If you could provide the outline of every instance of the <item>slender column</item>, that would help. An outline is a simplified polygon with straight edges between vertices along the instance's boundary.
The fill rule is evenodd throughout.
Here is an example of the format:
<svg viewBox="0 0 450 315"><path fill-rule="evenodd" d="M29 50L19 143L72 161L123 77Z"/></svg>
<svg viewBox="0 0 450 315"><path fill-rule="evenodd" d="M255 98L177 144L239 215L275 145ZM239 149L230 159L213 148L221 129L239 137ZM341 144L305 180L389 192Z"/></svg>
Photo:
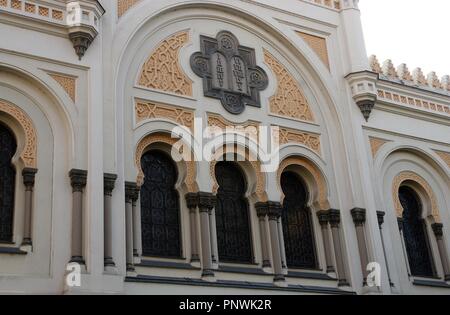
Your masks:
<svg viewBox="0 0 450 315"><path fill-rule="evenodd" d="M117 175L111 174L104 174L104 267L115 267L114 261L112 257L112 193L115 187L115 183L117 179Z"/></svg>
<svg viewBox="0 0 450 315"><path fill-rule="evenodd" d="M83 191L86 186L87 182L87 171L81 170L76 170L74 169L70 171L69 176L71 180L71 185L73 189L72 212L72 232L71 255L70 263L77 263L81 265L86 265L83 257L83 235L82 231L83 223Z"/></svg>
<svg viewBox="0 0 450 315"><path fill-rule="evenodd" d="M339 286L348 286L350 285L347 278L343 256L343 250L341 242L340 227L341 218L340 217L340 210L332 209L328 211L332 233L334 249L335 254L336 258L337 271L338 275Z"/></svg>
<svg viewBox="0 0 450 315"><path fill-rule="evenodd" d="M32 246L32 226L33 204L33 192L35 184L35 176L37 172L37 169L25 168L22 173L24 186L25 186L25 194L24 229L24 235L23 239L22 246Z"/></svg>
<svg viewBox="0 0 450 315"><path fill-rule="evenodd" d="M211 212L215 205L215 196L209 193L200 192L198 195L198 205L200 214L201 226L201 233L202 255L202 264L203 268L202 277L213 277L214 275L212 263L211 245L211 241L210 239L211 235L210 230L210 221L209 217Z"/></svg>
<svg viewBox="0 0 450 315"><path fill-rule="evenodd" d="M276 202L267 202L269 221L269 225L271 240L273 261L274 275L275 273L274 280L276 282L282 282L286 280L283 274L282 266L281 251L279 237L278 221L281 216L282 212L282 208L280 203Z"/></svg>
<svg viewBox="0 0 450 315"><path fill-rule="evenodd" d="M139 210L141 210L137 207L137 203L139 199L140 189L136 184L135 188L135 192L132 199L133 231L133 256L136 257L140 257L140 252L141 252L139 244L140 222L140 215Z"/></svg>
<svg viewBox="0 0 450 315"><path fill-rule="evenodd" d="M136 184L128 182L125 185L125 207L126 229L126 258L127 272L131 272L135 271L133 257L133 215L132 206L134 195L135 197Z"/></svg>
<svg viewBox="0 0 450 315"><path fill-rule="evenodd" d="M262 252L263 264L263 268L270 268L271 266L269 251L269 242L267 233L266 222L266 218L268 214L268 209L266 204L264 203L257 203L255 206L259 220L261 242Z"/></svg>
<svg viewBox="0 0 450 315"><path fill-rule="evenodd" d="M215 209L212 209L209 214L210 222L210 231L211 237L210 235L211 242L212 263L216 264L219 262L218 253L218 248L216 234L217 236L217 231L215 213Z"/></svg>
<svg viewBox="0 0 450 315"><path fill-rule="evenodd" d="M385 213L381 211L378 211L377 214L379 228L381 237L383 252L384 257L387 270L388 277L391 287L395 286L394 285L392 281L389 265L387 258L386 251L385 242L384 237L383 228Z"/></svg>
<svg viewBox="0 0 450 315"><path fill-rule="evenodd" d="M287 262L284 237L282 222L282 218L280 216L277 221L277 225L279 237L280 246L281 254L282 267L283 269L287 269Z"/></svg>
<svg viewBox="0 0 450 315"><path fill-rule="evenodd" d="M200 261L199 253L198 238L197 213L198 199L198 195L195 193L188 193L185 197L188 209L189 209L190 224L191 242L191 263L198 262Z"/></svg>
<svg viewBox="0 0 450 315"><path fill-rule="evenodd" d="M448 255L445 245L443 237L443 224L439 223L436 223L431 226L435 235L438 246L440 256L443 267L444 273L445 281L450 281L450 269Z"/></svg>
<svg viewBox="0 0 450 315"><path fill-rule="evenodd" d="M326 211L320 211L317 213L319 220L319 222L321 226L322 236L324 245L326 262L327 268L327 273L334 273L335 271L334 263L333 263L331 247L330 241L329 220L329 213Z"/></svg>
<svg viewBox="0 0 450 315"><path fill-rule="evenodd" d="M367 278L368 274L367 267L369 263L368 249L367 247L365 231L366 213L366 209L356 208L351 211L356 230L357 239L360 258L363 277L363 286L367 286Z"/></svg>

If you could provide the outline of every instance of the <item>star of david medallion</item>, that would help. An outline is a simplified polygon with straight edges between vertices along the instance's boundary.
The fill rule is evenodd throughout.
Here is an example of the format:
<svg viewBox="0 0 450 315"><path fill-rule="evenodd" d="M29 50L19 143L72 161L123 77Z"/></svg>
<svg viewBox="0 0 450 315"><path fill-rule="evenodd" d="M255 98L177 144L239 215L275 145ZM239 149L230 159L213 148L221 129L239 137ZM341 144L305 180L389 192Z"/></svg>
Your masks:
<svg viewBox="0 0 450 315"><path fill-rule="evenodd" d="M191 66L193 70L198 76L203 78L204 95L211 98L220 99L222 104L227 111L236 115L243 113L246 106L261 107L260 98L260 91L265 90L268 85L268 77L264 70L256 65L256 58L254 49L242 46L234 35L226 31L222 31L214 38L203 36L200 37L201 51L196 53L191 56Z"/></svg>

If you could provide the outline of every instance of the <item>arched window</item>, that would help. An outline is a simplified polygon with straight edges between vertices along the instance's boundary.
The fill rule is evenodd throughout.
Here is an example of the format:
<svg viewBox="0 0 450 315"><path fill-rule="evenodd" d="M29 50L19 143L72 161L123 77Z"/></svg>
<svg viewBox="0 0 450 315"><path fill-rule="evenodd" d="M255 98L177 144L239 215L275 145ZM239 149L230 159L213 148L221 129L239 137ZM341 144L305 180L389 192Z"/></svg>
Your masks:
<svg viewBox="0 0 450 315"><path fill-rule="evenodd" d="M16 153L17 145L14 135L6 126L0 124L0 242L12 242L13 233L14 198L15 194L15 182L16 172L11 160Z"/></svg>
<svg viewBox="0 0 450 315"><path fill-rule="evenodd" d="M247 188L246 182L243 173L235 163L231 162L220 162L216 165L215 174L216 178L219 185L219 189L217 194L216 215L217 235L219 256L221 261L235 263L253 263L253 258L250 232L249 217L249 210L248 201L245 196Z"/></svg>
<svg viewBox="0 0 450 315"><path fill-rule="evenodd" d="M435 276L428 239L425 220L422 217L423 209L419 198L416 192L410 187L402 186L399 191L399 198L404 209L403 216L403 232L411 273L413 276L424 277L431 277Z"/></svg>
<svg viewBox="0 0 450 315"><path fill-rule="evenodd" d="M176 167L172 159L164 152L152 150L144 154L141 159L142 168L145 176L145 180L141 190L141 211L142 233L142 246L143 256L147 256L173 258L181 258L182 254L181 249L180 214L179 194L175 188L178 176Z"/></svg>
<svg viewBox="0 0 450 315"><path fill-rule="evenodd" d="M307 204L308 193L306 188L299 176L292 172L284 172L281 177L281 183L282 189L285 195L283 206L282 220L287 264L289 268L312 269L317 267L311 214Z"/></svg>

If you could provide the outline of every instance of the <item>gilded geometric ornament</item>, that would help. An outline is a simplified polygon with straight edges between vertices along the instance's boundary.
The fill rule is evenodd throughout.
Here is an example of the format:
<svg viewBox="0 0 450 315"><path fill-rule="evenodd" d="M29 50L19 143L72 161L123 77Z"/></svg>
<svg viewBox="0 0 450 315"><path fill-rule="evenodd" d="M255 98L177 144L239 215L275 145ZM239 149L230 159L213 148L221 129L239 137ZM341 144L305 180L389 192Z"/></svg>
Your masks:
<svg viewBox="0 0 450 315"><path fill-rule="evenodd" d="M404 171L396 176L393 181L392 192L393 199L396 212L398 218L403 218L403 211L404 211L399 198L399 190L402 184L406 181L412 181L420 185L425 191L431 203L431 215L433 216L436 223L441 223L441 219L436 197L431 187L426 180L417 174L413 172L409 171Z"/></svg>
<svg viewBox="0 0 450 315"><path fill-rule="evenodd" d="M314 117L307 100L301 88L295 79L289 72L275 57L265 50L264 53L265 57L265 61L277 78L278 84L276 94L270 98L270 111L274 114L291 118L298 120L314 122Z"/></svg>
<svg viewBox="0 0 450 315"><path fill-rule="evenodd" d="M203 78L204 96L219 99L226 110L231 113L237 115L243 113L246 106L261 107L260 98L260 91L265 90L268 85L268 77L264 70L256 65L256 57L254 49L242 46L234 35L226 31L222 31L214 38L203 36L200 37L201 47L201 52L197 52L191 56L191 66L193 70L198 76Z"/></svg>
<svg viewBox="0 0 450 315"><path fill-rule="evenodd" d="M137 100L136 103L135 108L136 124L146 120L158 118L166 118L175 122L192 130L194 129L194 112L195 111L176 106L169 105L165 105L153 102L147 101Z"/></svg>
<svg viewBox="0 0 450 315"><path fill-rule="evenodd" d="M23 151L20 156L26 168L36 168L37 164L37 138L36 131L32 122L28 115L21 109L16 106L11 104L4 101L0 101L0 112L4 112L15 118L17 122L21 125L24 131L25 135L25 147Z"/></svg>
<svg viewBox="0 0 450 315"><path fill-rule="evenodd" d="M208 127L216 127L220 129L224 132L228 129L227 128L233 127L233 130L240 133L241 132L246 134L252 139L256 141L258 140L259 130L260 123L255 121L248 121L242 124L234 123L217 114L208 114Z"/></svg>
<svg viewBox="0 0 450 315"><path fill-rule="evenodd" d="M48 73L48 75L52 77L65 91L67 94L72 100L75 104L76 90L76 78L64 75L52 73Z"/></svg>
<svg viewBox="0 0 450 315"><path fill-rule="evenodd" d="M321 155L321 146L320 135L307 132L304 132L292 129L280 127L280 133L279 144L282 145L290 143L298 143L304 145L315 152L319 155Z"/></svg>
<svg viewBox="0 0 450 315"><path fill-rule="evenodd" d="M184 31L173 35L163 41L153 52L144 64L142 68L138 84L144 87L173 93L178 95L187 96L192 96L192 82L185 74L179 62L179 55L182 47L189 42L189 33Z"/></svg>

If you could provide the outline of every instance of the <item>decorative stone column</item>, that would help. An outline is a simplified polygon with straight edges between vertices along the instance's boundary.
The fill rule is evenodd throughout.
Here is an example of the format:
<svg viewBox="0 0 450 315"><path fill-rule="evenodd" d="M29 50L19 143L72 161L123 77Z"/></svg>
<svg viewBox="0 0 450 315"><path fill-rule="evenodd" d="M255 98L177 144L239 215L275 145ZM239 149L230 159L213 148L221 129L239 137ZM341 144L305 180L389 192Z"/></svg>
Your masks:
<svg viewBox="0 0 450 315"><path fill-rule="evenodd" d="M324 210L317 212L317 214L321 228L325 254L327 269L326 267L327 273L334 273L336 272L333 261L332 256L332 250L330 242L329 218L329 214L328 211L322 211Z"/></svg>
<svg viewBox="0 0 450 315"><path fill-rule="evenodd" d="M336 258L336 264L338 276L338 282L339 286L348 286L350 285L347 278L344 260L343 253L340 231L340 222L341 224L340 210L332 209L328 211L333 240L334 250Z"/></svg>
<svg viewBox="0 0 450 315"><path fill-rule="evenodd" d="M404 258L408 273L409 276L411 276L411 272L410 268L406 246L403 231L403 218L399 217L398 216L397 220L400 236L402 246L403 254Z"/></svg>
<svg viewBox="0 0 450 315"><path fill-rule="evenodd" d="M85 265L85 261L83 257L83 191L86 186L87 182L87 171L74 169L69 172L69 176L71 180L71 185L73 189L72 202L72 231L71 254L71 258L70 263L77 263L81 265Z"/></svg>
<svg viewBox="0 0 450 315"><path fill-rule="evenodd" d="M268 216L268 209L266 204L264 203L256 203L255 206L258 218L259 218L260 236L261 238L262 256L263 261L262 266L264 268L270 268L271 266L269 250L269 241L267 233L266 217Z"/></svg>
<svg viewBox="0 0 450 315"><path fill-rule="evenodd" d="M211 245L210 220L209 216L215 206L216 202L216 197L210 193L198 192L198 206L200 214L201 230L202 259L202 277L214 277L212 261Z"/></svg>
<svg viewBox="0 0 450 315"><path fill-rule="evenodd" d="M280 243L279 236L278 221L282 214L282 205L278 202L271 202L267 202L269 222L269 226L271 242L273 260L274 278L275 283L286 281L283 273L281 253Z"/></svg>
<svg viewBox="0 0 450 315"><path fill-rule="evenodd" d="M188 193L185 197L188 209L189 209L190 224L191 252L191 263L196 263L200 261L199 253L198 234L197 214L198 200L198 194L194 193Z"/></svg>
<svg viewBox="0 0 450 315"><path fill-rule="evenodd" d="M115 183L117 179L117 175L111 174L104 174L104 268L114 268L115 264L112 255L112 193L115 187Z"/></svg>
<svg viewBox="0 0 450 315"><path fill-rule="evenodd" d="M358 208L354 208L351 212L352 216L355 226L359 252L363 277L363 286L367 286L367 278L368 274L367 267L369 263L369 258L367 245L365 231L366 213L366 209Z"/></svg>
<svg viewBox="0 0 450 315"><path fill-rule="evenodd" d="M377 211L377 215L379 228L381 237L383 253L387 270L390 286L393 287L394 285L392 281L389 265L387 258L386 251L384 236L383 229L384 220L385 216L385 212L379 211Z"/></svg>
<svg viewBox="0 0 450 315"><path fill-rule="evenodd" d="M37 169L25 168L22 173L24 186L25 186L25 198L24 221L24 235L23 237L22 246L32 246L32 226L33 204L33 194L35 183L35 176L37 173Z"/></svg>
<svg viewBox="0 0 450 315"><path fill-rule="evenodd" d="M140 255L141 255L140 236L140 230L141 232L140 223L140 208L137 207L137 203L139 199L140 192L140 188L136 184L135 188L135 192L132 198L132 203L133 225L133 257L139 259Z"/></svg>
<svg viewBox="0 0 450 315"><path fill-rule="evenodd" d="M434 223L436 224L432 224L432 228L435 235L438 246L440 256L443 267L445 281L450 281L450 267L449 262L448 255L444 241L443 236L443 224L439 223Z"/></svg>
<svg viewBox="0 0 450 315"><path fill-rule="evenodd" d="M212 260L213 264L218 264L219 262L218 252L217 237L217 230L215 213L215 209L214 208L210 211L209 215L210 223L210 231L211 237L210 235L211 242L211 246Z"/></svg>
<svg viewBox="0 0 450 315"><path fill-rule="evenodd" d="M287 264L287 260L285 246L284 236L282 222L281 215L279 219L278 217L277 223L279 238L281 254L282 267L286 272L288 267Z"/></svg>
<svg viewBox="0 0 450 315"><path fill-rule="evenodd" d="M134 272L135 270L134 266L133 249L133 209L132 203L133 205L133 199L136 193L136 183L126 182L125 185L125 210L126 232L126 260L127 272Z"/></svg>

